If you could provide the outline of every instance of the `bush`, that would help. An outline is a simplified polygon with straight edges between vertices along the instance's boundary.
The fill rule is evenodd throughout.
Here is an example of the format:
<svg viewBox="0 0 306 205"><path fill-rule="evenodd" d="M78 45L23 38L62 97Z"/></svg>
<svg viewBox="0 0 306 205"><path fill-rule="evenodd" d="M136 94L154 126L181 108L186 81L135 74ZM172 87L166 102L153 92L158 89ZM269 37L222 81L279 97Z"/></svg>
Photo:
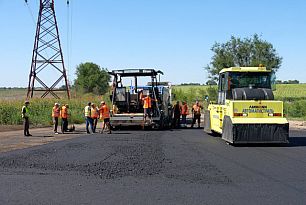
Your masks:
<svg viewBox="0 0 306 205"><path fill-rule="evenodd" d="M284 111L287 117L290 118L301 118L305 120L306 120L306 100L296 100L298 101L289 102L285 102L284 105Z"/></svg>

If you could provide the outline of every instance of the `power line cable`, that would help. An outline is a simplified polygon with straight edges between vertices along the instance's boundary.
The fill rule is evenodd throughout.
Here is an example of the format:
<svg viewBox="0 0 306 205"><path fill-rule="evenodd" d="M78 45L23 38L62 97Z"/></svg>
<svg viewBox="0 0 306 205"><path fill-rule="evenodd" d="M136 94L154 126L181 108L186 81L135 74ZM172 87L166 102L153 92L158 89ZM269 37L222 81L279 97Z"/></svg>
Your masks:
<svg viewBox="0 0 306 205"><path fill-rule="evenodd" d="M25 0L25 2L24 3L27 8L28 11L31 17L34 27L35 27L36 22L34 16L34 15L29 5L27 0Z"/></svg>
<svg viewBox="0 0 306 205"><path fill-rule="evenodd" d="M69 76L69 79L71 79L71 74L70 76L69 70L71 65L72 51L72 18L72 6L73 6L69 0L67 0L67 59L68 57L67 63L68 67L67 71Z"/></svg>
<svg viewBox="0 0 306 205"><path fill-rule="evenodd" d="M24 0L24 3L27 8L28 11L31 17L33 24L34 30L36 27L37 23L35 19L34 14L30 6L29 5L28 0ZM49 56L47 51L45 49L44 52L46 55L49 60ZM40 6L40 2L37 0L36 1L36 2L38 5L39 6Z"/></svg>
<svg viewBox="0 0 306 205"><path fill-rule="evenodd" d="M70 72L69 74L70 64L70 44L69 40L70 36L69 38L70 34L70 11L69 0L67 0L67 60L68 58L67 63L67 67L66 69L69 77Z"/></svg>

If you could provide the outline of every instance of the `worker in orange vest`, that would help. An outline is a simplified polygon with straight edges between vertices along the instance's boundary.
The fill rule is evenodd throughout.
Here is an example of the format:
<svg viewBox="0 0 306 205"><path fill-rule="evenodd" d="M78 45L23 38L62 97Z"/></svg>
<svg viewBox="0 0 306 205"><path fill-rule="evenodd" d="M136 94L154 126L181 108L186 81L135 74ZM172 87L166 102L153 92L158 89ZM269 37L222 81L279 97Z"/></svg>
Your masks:
<svg viewBox="0 0 306 205"><path fill-rule="evenodd" d="M195 101L197 102L193 105L192 109L193 117L193 121L191 126L193 129L193 127L196 122L197 120L198 122L198 128L200 128L200 123L201 113L201 109L203 109L203 108L199 103L199 101Z"/></svg>
<svg viewBox="0 0 306 205"><path fill-rule="evenodd" d="M177 101L175 105L173 107L173 128L179 128L180 126L180 118L182 109L179 101Z"/></svg>
<svg viewBox="0 0 306 205"><path fill-rule="evenodd" d="M186 119L188 114L189 114L188 107L186 101L183 101L182 105L183 104L181 109L182 117L182 127L187 127L187 123Z"/></svg>
<svg viewBox="0 0 306 205"><path fill-rule="evenodd" d="M99 117L99 110L95 104L93 102L91 105L91 116L93 120L93 133L97 132L96 131L96 128Z"/></svg>
<svg viewBox="0 0 306 205"><path fill-rule="evenodd" d="M53 108L52 109L52 116L54 127L54 134L58 134L57 127L58 129L58 119L60 116L60 108L58 103L55 103Z"/></svg>
<svg viewBox="0 0 306 205"><path fill-rule="evenodd" d="M151 118L151 114L152 100L150 96L148 95L146 95L143 99L143 106L144 112L145 122L148 115L149 118Z"/></svg>
<svg viewBox="0 0 306 205"><path fill-rule="evenodd" d="M64 132L68 132L69 131L68 128L68 120L69 114L68 112L69 106L70 105L66 104L61 107L60 116L62 120L61 126L61 130L64 135Z"/></svg>
<svg viewBox="0 0 306 205"><path fill-rule="evenodd" d="M100 114L100 119L103 120L102 130L101 133L103 133L105 128L106 125L108 127L106 128L110 131L107 133L111 134L111 130L110 117L110 111L108 107L104 101L102 101L100 105L100 110L99 108Z"/></svg>

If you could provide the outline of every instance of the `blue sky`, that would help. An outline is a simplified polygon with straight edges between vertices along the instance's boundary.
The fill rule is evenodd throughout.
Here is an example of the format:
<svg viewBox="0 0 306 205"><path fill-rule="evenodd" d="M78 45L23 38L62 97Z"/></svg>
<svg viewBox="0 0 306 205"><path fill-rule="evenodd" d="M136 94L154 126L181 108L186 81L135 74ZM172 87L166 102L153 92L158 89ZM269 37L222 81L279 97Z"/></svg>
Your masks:
<svg viewBox="0 0 306 205"><path fill-rule="evenodd" d="M210 61L213 54L210 49L215 42L227 42L232 34L237 37L249 37L256 33L260 34L262 38L272 43L283 60L283 64L277 75L280 80L296 79L306 83L306 11L306 1L300 0L291 1L263 0L250 1L240 0L120 0L70 0L70 7L67 9L66 0L55 0L56 12L61 38L65 61L68 68L69 80L73 81L75 77L75 67L80 63L89 61L110 69L133 67L156 67L162 69L166 75L161 78L175 84L188 82L203 83L207 82L207 74L203 69ZM0 68L1 72L0 81L0 87L23 87L27 86L33 47L35 28L29 9L33 12L35 22L38 11L38 0L28 0L29 8L24 4L24 0L0 0ZM68 19L69 15L71 18L69 27ZM70 37L68 37L68 26L70 30ZM72 50L68 53L68 49Z"/></svg>

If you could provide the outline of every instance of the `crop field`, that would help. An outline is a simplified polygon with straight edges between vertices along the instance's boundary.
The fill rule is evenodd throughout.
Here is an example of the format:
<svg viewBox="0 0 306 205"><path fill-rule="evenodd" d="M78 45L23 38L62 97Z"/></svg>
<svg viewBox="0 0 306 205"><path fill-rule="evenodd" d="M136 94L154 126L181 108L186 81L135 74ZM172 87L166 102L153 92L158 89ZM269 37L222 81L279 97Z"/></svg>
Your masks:
<svg viewBox="0 0 306 205"><path fill-rule="evenodd" d="M0 99L3 100L8 100L13 99L11 100L25 99L26 97L27 90L22 88L5 89L1 88L0 91Z"/></svg>
<svg viewBox="0 0 306 205"><path fill-rule="evenodd" d="M286 98L291 99L306 99L306 83L302 84L277 84L276 86L276 90L274 91L274 95L276 99L282 99ZM212 86L200 85L198 86L173 86L174 92L174 93L180 90L184 93L192 93L196 96L202 98L204 96L199 96L207 91L207 95L208 94L207 90L211 87L217 90L217 86Z"/></svg>
<svg viewBox="0 0 306 205"><path fill-rule="evenodd" d="M294 99L294 98L299 99L306 99L306 84L277 84L276 87L276 91L274 91L274 94L277 99L287 98Z"/></svg>
<svg viewBox="0 0 306 205"><path fill-rule="evenodd" d="M27 91L27 89L23 88L0 88L0 99L3 100L22 100L26 99ZM45 92L41 92L38 91L34 92L34 97L36 98L40 98L40 96ZM61 91L56 93L59 97L63 98L66 96L66 92ZM53 100L53 96L49 94L46 98L52 98Z"/></svg>

